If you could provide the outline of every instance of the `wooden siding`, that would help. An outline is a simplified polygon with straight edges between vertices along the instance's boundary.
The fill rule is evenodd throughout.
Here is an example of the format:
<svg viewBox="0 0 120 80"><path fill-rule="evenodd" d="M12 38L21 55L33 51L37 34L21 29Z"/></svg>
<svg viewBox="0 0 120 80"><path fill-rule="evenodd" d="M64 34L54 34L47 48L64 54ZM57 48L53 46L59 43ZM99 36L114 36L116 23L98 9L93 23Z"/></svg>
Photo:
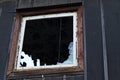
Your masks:
<svg viewBox="0 0 120 80"><path fill-rule="evenodd" d="M103 1L104 17L105 25L106 41L107 51L108 67L108 76L109 80L119 80L120 78L120 1L118 0L111 0L110 2L107 0L104 1L104 0Z"/></svg>
<svg viewBox="0 0 120 80"><path fill-rule="evenodd" d="M78 75L76 76L66 76L66 79L64 76L60 77L48 77L44 79L46 80L84 80L83 76L82 75ZM33 78L35 79L30 79L33 80L42 80L42 78Z"/></svg>
<svg viewBox="0 0 120 80"><path fill-rule="evenodd" d="M0 0L0 45L0 80L6 80L6 72L8 63L8 59L10 51L9 51L11 43L11 40L13 32L14 18L16 10L17 9L29 8L36 7L46 6L57 5L65 4L70 3L80 3L80 1L83 5L83 21L84 43L84 54L85 66L84 71L85 69L84 76L82 75L67 76L67 79L70 80L83 80L83 76L84 78L84 80L107 80L105 73L109 73L108 74L108 79L111 80L119 80L120 78L120 48L120 36L119 38L120 30L120 2L119 0L94 0L90 1L86 0ZM108 62L108 67L107 65L108 71L109 72L106 72L104 65L104 51L105 49L107 54L107 58L106 62ZM57 77L47 77L46 80L63 80L63 76L59 76ZM103 37L104 38L102 33L105 29L105 35L104 33L105 38L103 41ZM35 80L42 80L39 78L37 79L32 79ZM101 4L104 6L101 9ZM103 44L103 42L105 39L105 44ZM104 29L103 31L102 27L103 25ZM100 3L100 1L102 1L102 3ZM103 17L103 21L102 19Z"/></svg>
<svg viewBox="0 0 120 80"><path fill-rule="evenodd" d="M84 15L85 21L84 23L85 27L84 25L85 34L84 32L85 36L84 34L85 40L84 38L85 42L85 45L86 43L84 50L85 52L86 50L86 58L87 60L85 64L85 75L86 73L85 78L85 80L104 80L104 73L103 68L104 70L103 63L103 52L102 39L102 35L101 20L100 2L99 1L101 0L95 0L91 1L85 0L84 6L85 8L84 12L86 13L84 13L85 17Z"/></svg>
<svg viewBox="0 0 120 80"><path fill-rule="evenodd" d="M2 8L0 8L0 15L1 17L2 9Z"/></svg>
<svg viewBox="0 0 120 80"><path fill-rule="evenodd" d="M15 20L14 24L15 24L13 35L13 40L11 46L12 44L11 48L10 57L8 67L8 73L6 74L9 74L9 78L13 78L17 77L15 78L20 77L18 78L26 77L25 75L33 76L34 74L34 76L44 74L46 75L47 74L50 76L56 74L60 73L58 74L60 75L66 73L70 75L75 73L76 74L77 72L77 76L79 74L83 74L83 67L84 69L83 60L83 43L82 38L83 40L82 34L83 36L82 31L82 8L80 3L78 7L78 5L70 7L64 7L64 8L62 7L58 9L59 8L55 9L57 8L53 9L50 9L50 12L49 9L45 10L43 10L43 12L42 10L35 12L37 11L31 12L32 11L28 12L19 12L16 17ZM79 29L77 34L79 35L78 40L79 40L78 47L79 45L78 56L79 56L78 59L79 65L75 67L59 68L54 68L54 70L50 69L43 69L39 70L39 69L34 70L30 69L29 71L13 71L13 69L15 58L16 48L17 44L18 34L20 30L20 25L22 16L29 15L33 15L34 13L34 16L37 12L37 14L41 14L41 13L42 12L42 14L48 13L64 12L72 11L76 10L75 11L77 10L78 12L76 13L80 16L77 17L79 17L78 21L79 25L78 23L78 29Z"/></svg>
<svg viewBox="0 0 120 80"><path fill-rule="evenodd" d="M45 0L47 1L43 0L19 0L18 4L18 8L25 8L38 7L45 6L58 5L72 3L78 3L83 1L81 0L56 0L58 1L54 0Z"/></svg>
<svg viewBox="0 0 120 80"><path fill-rule="evenodd" d="M0 8L2 8L2 11L0 19L0 34L1 38L0 41L0 45L3 45L1 46L0 47L0 61L1 59L0 64L0 80L5 80L5 79L6 75L5 77L6 72L7 64L9 53L9 47L11 43L10 44L12 29L14 21L14 12L13 14L15 7L15 6L14 2L10 1L12 2L7 1L9 2L0 3Z"/></svg>

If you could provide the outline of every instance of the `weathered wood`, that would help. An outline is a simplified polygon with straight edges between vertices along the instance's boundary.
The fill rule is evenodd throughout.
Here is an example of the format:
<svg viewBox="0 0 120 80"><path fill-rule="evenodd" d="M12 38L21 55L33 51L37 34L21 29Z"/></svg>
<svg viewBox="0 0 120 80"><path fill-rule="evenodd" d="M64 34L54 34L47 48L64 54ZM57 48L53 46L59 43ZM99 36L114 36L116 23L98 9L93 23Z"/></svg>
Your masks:
<svg viewBox="0 0 120 80"><path fill-rule="evenodd" d="M84 80L84 76L82 75L78 75L74 76L66 76L66 80Z"/></svg>
<svg viewBox="0 0 120 80"><path fill-rule="evenodd" d="M14 25L13 35L14 33L13 38L11 44L13 46L10 46L10 53L8 65L7 75L9 75L12 71L15 65L14 66L15 62L16 54L16 48L17 50L16 46L17 48L18 36L20 28L21 16L20 15L16 15L16 17L14 23L15 27Z"/></svg>
<svg viewBox="0 0 120 80"><path fill-rule="evenodd" d="M83 75L75 75L76 76L62 75L62 76L56 76L56 77L46 77L45 75L43 78L32 78L32 79L28 79L28 80L43 80L43 78L46 80L84 80L84 76ZM20 80L22 80L21 78ZM26 80L27 80L27 79Z"/></svg>
<svg viewBox="0 0 120 80"><path fill-rule="evenodd" d="M83 29L84 35L84 43L85 61L85 72L84 77L85 75L85 80L104 80L103 62L102 51L103 53L102 46L103 46L102 39L101 20L100 15L101 17L100 4L100 0L91 0L93 1L85 0L0 0L0 38L1 36L0 43L0 80L5 80L6 74L7 64L9 52L9 46L11 43L11 38L14 19L16 3L12 2L14 1L18 1L18 8L28 8L44 6L57 5L65 4L70 3L75 3L84 1L83 8L84 13L83 15L84 19L83 21L84 25ZM120 78L120 57L119 59L120 53L120 36L119 38L120 30L119 32L120 28L120 1L118 0L102 0L103 2L103 9L105 29L105 33L107 49L108 64L109 80L119 80ZM67 79L70 80L82 80L81 77L73 76L68 76ZM45 78L48 80L63 80L63 77L49 77ZM32 79L35 80L42 80L39 78L35 78L37 79Z"/></svg>
<svg viewBox="0 0 120 80"><path fill-rule="evenodd" d="M102 34L101 19L100 7L100 3L99 0L91 0L93 1L84 0L84 48L85 64L85 80L104 80L104 74L103 69L104 71L103 62L103 53L102 38Z"/></svg>
<svg viewBox="0 0 120 80"><path fill-rule="evenodd" d="M1 46L0 47L0 61L1 59L0 64L0 80L5 80L6 76L7 62L8 62L9 50L11 37L13 24L14 20L14 14L16 3L14 1L8 2L10 1L2 3L0 5L2 9L2 14L1 15L3 16L0 16L0 37L1 37L0 41L0 45L3 45Z"/></svg>
<svg viewBox="0 0 120 80"><path fill-rule="evenodd" d="M0 15L1 17L2 9L2 8L0 8Z"/></svg>
<svg viewBox="0 0 120 80"><path fill-rule="evenodd" d="M48 5L50 1L51 0L34 0L33 5L34 7L47 6L48 6Z"/></svg>
<svg viewBox="0 0 120 80"><path fill-rule="evenodd" d="M69 2L74 3L79 3L85 1L83 0L68 0Z"/></svg>
<svg viewBox="0 0 120 80"><path fill-rule="evenodd" d="M0 4L1 3L8 1L14 1L12 0L0 0Z"/></svg>
<svg viewBox="0 0 120 80"><path fill-rule="evenodd" d="M31 4L32 0L18 0L18 8L28 8L32 7L32 2Z"/></svg>
<svg viewBox="0 0 120 80"><path fill-rule="evenodd" d="M104 14L105 28L106 36L105 34L106 38L107 50L108 66L108 76L109 80L119 80L120 78L120 1L118 0L110 0L112 1L107 0L103 0L103 6Z"/></svg>
<svg viewBox="0 0 120 80"><path fill-rule="evenodd" d="M75 78L75 80L84 80L84 75L76 75Z"/></svg>
<svg viewBox="0 0 120 80"><path fill-rule="evenodd" d="M44 6L57 5L65 4L70 3L79 3L83 1L81 0L57 0L59 1L53 0L18 0L18 8L25 8L38 7Z"/></svg>
<svg viewBox="0 0 120 80"><path fill-rule="evenodd" d="M46 13L51 13L51 10L53 14L54 13L61 11L60 12L77 11L78 11L78 14L80 19L77 20L79 20L78 25L79 23L78 27L79 25L78 30L79 28L78 32L79 31L77 35L79 39L80 42L78 43L79 47L78 46L79 51L78 54L79 58L78 59L82 60L77 62L81 63L77 66L73 67L62 68L46 69L35 69L37 70L33 69L33 70L31 69L22 71L18 71L13 69L14 66L12 65L15 63L14 60L16 52L15 53L16 49L16 48L18 40L18 34L20 30L21 25L20 27L20 25L21 21L20 23L20 18L22 18L22 17L23 16L28 15L35 15L35 13L33 12L22 12L22 13L20 12L18 13L19 17L18 15L16 18L13 36L13 39L11 47L10 57L8 69L8 74L9 74L8 78L20 78L27 77L28 75L32 77L37 75L46 74L52 75L53 74L60 74L67 73L71 72L71 74L74 73L79 73L77 72L83 73L83 50L82 39L82 34L83 36L82 31L82 10L81 12L82 8L80 3L78 7L78 3L75 7L75 4L72 8L70 7L65 7L55 8L54 10L54 8L49 11L49 9L47 10L41 10L36 12L44 12L45 15L46 11L48 12ZM81 56L82 54L82 57L79 56ZM22 16L21 17L20 17L19 16Z"/></svg>
<svg viewBox="0 0 120 80"><path fill-rule="evenodd" d="M68 0L61 0L55 1L57 0L52 0L48 3L53 5L60 4L70 3L70 1Z"/></svg>
<svg viewBox="0 0 120 80"><path fill-rule="evenodd" d="M83 14L81 13L83 13L82 9L83 11L82 7L83 6L79 7L78 11L77 12L78 18L77 22L78 20L77 24L78 22L78 30L77 34L78 38L78 62L82 70L84 70L84 64L83 61L84 63L84 58L83 45L83 27L82 23L83 17L82 19Z"/></svg>

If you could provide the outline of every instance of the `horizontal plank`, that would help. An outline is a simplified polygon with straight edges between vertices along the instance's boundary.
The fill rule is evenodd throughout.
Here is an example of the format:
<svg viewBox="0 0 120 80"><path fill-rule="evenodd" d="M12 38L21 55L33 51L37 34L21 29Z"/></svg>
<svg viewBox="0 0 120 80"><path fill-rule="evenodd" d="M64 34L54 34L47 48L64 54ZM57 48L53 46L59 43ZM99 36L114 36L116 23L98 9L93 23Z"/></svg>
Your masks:
<svg viewBox="0 0 120 80"><path fill-rule="evenodd" d="M18 2L18 8L27 8L32 7L32 3L30 2L33 0L18 0L17 4Z"/></svg>
<svg viewBox="0 0 120 80"><path fill-rule="evenodd" d="M8 1L12 1L10 0L0 0L0 4L1 3Z"/></svg>
<svg viewBox="0 0 120 80"><path fill-rule="evenodd" d="M64 76L51 77L47 77L43 76L43 78L33 78L32 79L30 78L25 80L44 80L42 79L47 80L84 80L84 76L82 75L71 76L63 75Z"/></svg>
<svg viewBox="0 0 120 80"><path fill-rule="evenodd" d="M37 1L39 0L34 0L33 6L36 7L40 6L44 6L57 5L63 4L72 3L82 2L82 0L56 0L58 1L54 0L41 0Z"/></svg>
<svg viewBox="0 0 120 80"><path fill-rule="evenodd" d="M18 0L18 9L21 8L27 8L38 7L47 6L58 5L72 3L79 3L83 1L81 0L56 0L58 1L54 0Z"/></svg>

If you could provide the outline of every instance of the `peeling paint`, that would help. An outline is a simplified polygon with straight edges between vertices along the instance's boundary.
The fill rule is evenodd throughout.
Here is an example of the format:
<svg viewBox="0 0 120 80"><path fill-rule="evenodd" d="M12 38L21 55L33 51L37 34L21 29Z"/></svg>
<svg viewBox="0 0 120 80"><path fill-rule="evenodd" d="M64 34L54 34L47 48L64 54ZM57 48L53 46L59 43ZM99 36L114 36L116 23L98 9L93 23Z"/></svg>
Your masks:
<svg viewBox="0 0 120 80"><path fill-rule="evenodd" d="M30 55L29 57L26 53L25 55L25 52L22 51L20 54L21 54L20 58L21 56L20 62L17 63L21 64L18 66L22 67L24 64L25 63L26 63L25 67L30 68L35 67L32 59ZM37 60L37 66L40 66L40 62L41 61Z"/></svg>
<svg viewBox="0 0 120 80"><path fill-rule="evenodd" d="M20 32L18 41L18 45L20 46L18 50L18 54L19 52L18 56L17 65L17 69L24 69L39 68L47 68L62 67L68 67L77 66L77 61L76 56L77 52L76 50L77 46L76 42L77 44L77 36L76 38L77 32L77 26L76 28L77 24L77 13L75 12L72 12L68 13L62 13L58 14L42 15L35 16L25 17L23 18ZM47 65L45 62L44 65L40 65L41 62L40 61L42 60L38 59L36 60L37 64L36 66L33 60L32 61L32 56L31 56L27 54L22 50L23 46L24 36L25 32L26 22L29 20L43 19L50 18L54 18L59 17L57 18L62 17L70 17L68 16L73 16L73 36L70 37L73 37L73 41L68 44L68 50L70 55L68 56L67 60L63 61L65 62L59 63L58 61L58 64Z"/></svg>

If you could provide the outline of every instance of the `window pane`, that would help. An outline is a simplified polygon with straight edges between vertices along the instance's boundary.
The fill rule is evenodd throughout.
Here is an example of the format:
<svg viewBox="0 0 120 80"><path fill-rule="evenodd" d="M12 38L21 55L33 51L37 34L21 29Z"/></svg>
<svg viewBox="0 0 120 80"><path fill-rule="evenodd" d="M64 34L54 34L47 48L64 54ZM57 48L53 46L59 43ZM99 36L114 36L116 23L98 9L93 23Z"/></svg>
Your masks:
<svg viewBox="0 0 120 80"><path fill-rule="evenodd" d="M36 67L37 61L38 58L40 61L40 65L56 65L58 63L63 63L66 59L67 61L69 54L70 56L68 47L71 41L72 43L73 39L73 18L71 15L70 17L66 17L52 18L43 19L33 20L29 20L26 22L25 37L24 35L23 47L22 51L23 51L30 56L31 56L33 61L34 61L34 64Z"/></svg>
<svg viewBox="0 0 120 80"><path fill-rule="evenodd" d="M21 29L19 37L18 46L19 44L18 49L17 51L19 55L18 54L18 59L16 68L18 69L22 69L39 68L49 68L60 67L64 67L77 66L77 58L76 54L77 44L77 37L76 32L77 34L77 16L76 12L72 12L74 13L62 13L58 14L42 15L35 16L23 17L22 22Z"/></svg>

